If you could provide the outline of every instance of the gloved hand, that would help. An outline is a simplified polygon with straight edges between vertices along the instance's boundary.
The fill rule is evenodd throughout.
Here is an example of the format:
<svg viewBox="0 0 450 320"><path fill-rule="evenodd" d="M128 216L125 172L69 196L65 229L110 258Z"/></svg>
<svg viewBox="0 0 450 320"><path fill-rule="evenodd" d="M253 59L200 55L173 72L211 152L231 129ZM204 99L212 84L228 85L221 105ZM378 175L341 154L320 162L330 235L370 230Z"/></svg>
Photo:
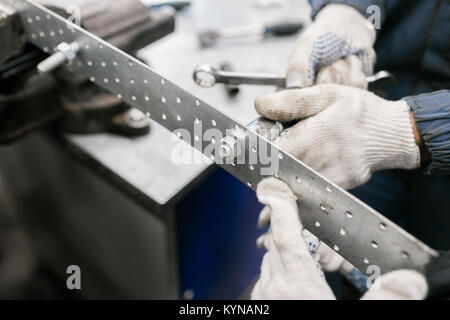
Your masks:
<svg viewBox="0 0 450 320"><path fill-rule="evenodd" d="M287 90L259 96L255 102L257 112L265 118L283 122L304 119L291 128L284 131L276 141L282 149L307 164L332 181L346 189L354 188L367 182L374 171L392 168L414 169L420 167L420 151L415 139L409 107L405 101L387 101L365 90L333 84L323 84L308 88Z"/></svg>
<svg viewBox="0 0 450 320"><path fill-rule="evenodd" d="M251 294L251 299L335 299L334 294L326 282L320 268L310 253L302 234L302 225L300 221L295 196L285 183L274 178L269 178L264 180L258 185L257 194L259 201L266 205L261 213L259 222L262 226L270 220L270 229L259 241L267 250L262 262L260 277ZM427 284L424 276L415 271L405 270L398 270L381 276L363 297L363 299L423 299L427 292Z"/></svg>
<svg viewBox="0 0 450 320"><path fill-rule="evenodd" d="M376 55L372 47L375 41L376 33L374 27L355 9L345 4L330 4L321 10L316 17L314 22L302 33L288 62L287 71L287 87L309 87L316 83L335 83L367 89L367 76L372 74Z"/></svg>

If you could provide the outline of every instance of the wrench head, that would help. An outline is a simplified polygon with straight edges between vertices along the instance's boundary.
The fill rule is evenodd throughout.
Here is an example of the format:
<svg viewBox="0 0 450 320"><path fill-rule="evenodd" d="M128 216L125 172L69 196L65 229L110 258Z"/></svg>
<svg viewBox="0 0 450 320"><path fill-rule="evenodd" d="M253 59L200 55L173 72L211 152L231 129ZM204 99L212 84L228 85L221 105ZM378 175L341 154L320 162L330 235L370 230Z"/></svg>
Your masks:
<svg viewBox="0 0 450 320"><path fill-rule="evenodd" d="M209 88L213 87L216 83L216 69L208 65L203 65L198 67L194 70L193 77L195 82L200 86L204 88Z"/></svg>

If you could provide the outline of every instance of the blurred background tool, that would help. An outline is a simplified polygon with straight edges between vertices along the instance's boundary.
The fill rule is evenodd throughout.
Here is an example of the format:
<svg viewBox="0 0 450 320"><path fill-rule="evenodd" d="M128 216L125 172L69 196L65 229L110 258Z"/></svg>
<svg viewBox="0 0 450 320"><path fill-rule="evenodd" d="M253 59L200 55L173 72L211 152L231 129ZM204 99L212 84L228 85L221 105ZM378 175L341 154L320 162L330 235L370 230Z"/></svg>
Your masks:
<svg viewBox="0 0 450 320"><path fill-rule="evenodd" d="M230 71L219 70L207 64L198 67L194 70L193 77L195 82L200 86L204 88L211 88L217 83L222 83L228 85L235 85L235 86L244 84L251 85L270 85L282 88L286 88L286 77L275 74L253 73L234 72ZM380 71L368 77L367 78L368 83L373 84L382 80L395 80L395 77L389 71Z"/></svg>
<svg viewBox="0 0 450 320"><path fill-rule="evenodd" d="M202 47L212 47L218 40L228 38L235 38L253 36L275 36L277 37L293 35L297 33L302 29L303 25L302 23L294 22L286 22L266 26L264 25L241 26L237 27L225 28L214 30L206 30L198 33L199 40Z"/></svg>
<svg viewBox="0 0 450 320"><path fill-rule="evenodd" d="M146 0L142 0L142 1L148 8L153 9L169 6L173 8L177 11L180 11L187 7L191 5L191 1L160 1Z"/></svg>

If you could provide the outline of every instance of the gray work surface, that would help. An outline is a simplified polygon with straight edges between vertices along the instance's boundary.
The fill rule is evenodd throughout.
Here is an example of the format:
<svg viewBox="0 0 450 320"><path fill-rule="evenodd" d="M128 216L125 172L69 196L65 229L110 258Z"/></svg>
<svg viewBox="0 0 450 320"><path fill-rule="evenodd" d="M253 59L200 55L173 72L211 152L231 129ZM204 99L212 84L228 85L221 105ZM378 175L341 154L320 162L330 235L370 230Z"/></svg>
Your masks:
<svg viewBox="0 0 450 320"><path fill-rule="evenodd" d="M240 39L228 39L218 42L214 48L200 49L196 31L208 28L231 27L235 26L272 23L287 19L291 21L301 21L305 24L309 23L310 8L305 0L278 1L283 6L262 8L256 4L269 1L243 0L195 0L191 7L179 14L176 21L176 32L141 50L139 56L160 73L180 86L243 123L248 123L258 117L253 107L254 98L260 93L274 90L274 87L242 86L239 95L234 98L229 98L222 84L210 89L204 89L197 86L192 79L192 72L198 64L206 63L216 66L228 61L236 70L251 72L282 73L287 59L298 36L292 36L281 38L262 38L257 36ZM122 181L160 205L165 205L183 190L187 190L190 184L210 166L211 162L207 160L202 164L174 164L171 160L172 147L177 143L170 132L152 120L150 134L146 137L135 139L124 138L109 134L81 135L67 135L67 139L78 149L115 174Z"/></svg>

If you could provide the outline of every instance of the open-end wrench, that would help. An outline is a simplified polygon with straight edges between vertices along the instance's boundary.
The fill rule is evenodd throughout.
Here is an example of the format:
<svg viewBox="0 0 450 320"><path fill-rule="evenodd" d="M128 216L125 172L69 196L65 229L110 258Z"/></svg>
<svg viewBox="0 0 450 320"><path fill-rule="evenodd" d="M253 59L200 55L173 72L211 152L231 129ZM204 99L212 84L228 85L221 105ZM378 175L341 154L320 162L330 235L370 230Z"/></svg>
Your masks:
<svg viewBox="0 0 450 320"><path fill-rule="evenodd" d="M230 85L241 85L245 84L250 85L267 85L276 86L282 88L286 88L286 77L274 74L254 73L248 73L234 72L219 70L209 65L201 65L194 70L193 77L196 83L203 88L212 88L216 83L220 83ZM373 83L383 79L394 79L394 77L389 71L380 71L366 78L369 84L373 84Z"/></svg>

